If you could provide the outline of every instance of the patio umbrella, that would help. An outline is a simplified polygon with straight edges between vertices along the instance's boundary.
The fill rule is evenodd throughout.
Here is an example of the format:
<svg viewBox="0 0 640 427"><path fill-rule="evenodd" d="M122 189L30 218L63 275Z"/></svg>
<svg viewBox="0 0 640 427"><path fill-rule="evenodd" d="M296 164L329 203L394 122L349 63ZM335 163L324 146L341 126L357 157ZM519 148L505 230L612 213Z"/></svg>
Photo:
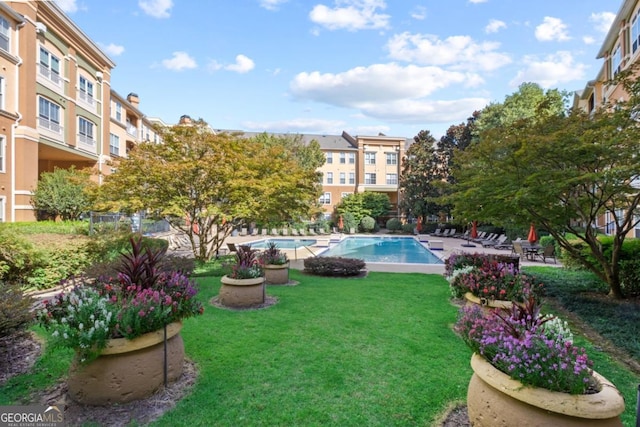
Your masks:
<svg viewBox="0 0 640 427"><path fill-rule="evenodd" d="M531 223L529 232L527 240L532 244L533 244L538 241L538 237L536 231L534 223Z"/></svg>
<svg viewBox="0 0 640 427"><path fill-rule="evenodd" d="M472 227L471 231L470 236L472 239L476 239L478 236L477 225L477 221L473 221L472 223Z"/></svg>
<svg viewBox="0 0 640 427"><path fill-rule="evenodd" d="M339 218L338 225L338 227L341 231L344 227L344 224L342 215L340 215Z"/></svg>

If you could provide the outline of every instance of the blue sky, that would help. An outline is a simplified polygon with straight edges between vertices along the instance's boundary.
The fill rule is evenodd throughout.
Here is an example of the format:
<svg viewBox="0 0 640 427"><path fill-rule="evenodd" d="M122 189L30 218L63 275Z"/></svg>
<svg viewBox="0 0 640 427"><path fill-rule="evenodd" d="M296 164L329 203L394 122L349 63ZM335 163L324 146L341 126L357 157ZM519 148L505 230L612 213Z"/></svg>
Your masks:
<svg viewBox="0 0 640 427"><path fill-rule="evenodd" d="M139 95L141 112L173 124L184 114L203 119L216 129L300 133L371 135L383 134L411 138L424 129L440 137L450 125L462 123L472 112L515 92L521 82L535 82L544 87L571 91L583 89L587 80L594 79L603 63L595 57L623 0L311 0L55 0L71 19L115 61L111 87L124 96L133 91Z"/></svg>

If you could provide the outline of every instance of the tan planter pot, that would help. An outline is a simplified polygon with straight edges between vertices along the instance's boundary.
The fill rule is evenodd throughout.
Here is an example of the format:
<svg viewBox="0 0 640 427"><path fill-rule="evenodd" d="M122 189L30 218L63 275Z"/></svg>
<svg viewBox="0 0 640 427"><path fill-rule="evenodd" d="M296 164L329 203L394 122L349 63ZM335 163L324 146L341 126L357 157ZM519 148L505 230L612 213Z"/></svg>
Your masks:
<svg viewBox="0 0 640 427"><path fill-rule="evenodd" d="M234 279L225 275L221 279L221 285L218 298L219 302L224 306L238 308L249 307L265 303L265 281L264 277L245 279Z"/></svg>
<svg viewBox="0 0 640 427"><path fill-rule="evenodd" d="M474 427L493 426L552 426L557 427L622 426L619 415L625 410L624 401L622 396L613 384L595 372L593 374L602 386L601 391L595 394L579 395L550 391L545 389L525 386L494 367L481 356L474 354L470 362L474 372L468 387L467 405L470 422Z"/></svg>
<svg viewBox="0 0 640 427"><path fill-rule="evenodd" d="M264 275L266 284L273 285L287 284L289 281L289 263L281 265L272 264L268 264L263 266Z"/></svg>
<svg viewBox="0 0 640 427"><path fill-rule="evenodd" d="M503 300L496 300L481 298L477 297L470 292L466 292L464 296L466 301L466 306L475 305L480 306L484 312L488 312L493 309L499 309L507 311L511 310L514 302Z"/></svg>
<svg viewBox="0 0 640 427"><path fill-rule="evenodd" d="M110 340L99 357L85 365L75 360L70 369L68 383L68 392L73 400L86 405L105 405L130 402L148 397L164 385L164 331L161 329L130 340L123 338ZM184 347L180 332L183 323L178 322L167 325L167 383L175 382L182 374L184 361Z"/></svg>

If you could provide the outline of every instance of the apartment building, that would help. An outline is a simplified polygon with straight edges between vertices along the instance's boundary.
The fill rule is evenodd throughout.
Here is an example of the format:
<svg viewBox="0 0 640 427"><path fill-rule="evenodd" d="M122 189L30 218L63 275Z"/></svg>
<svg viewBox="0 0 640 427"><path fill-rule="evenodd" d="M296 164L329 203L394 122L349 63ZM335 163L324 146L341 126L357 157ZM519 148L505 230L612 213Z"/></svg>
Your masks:
<svg viewBox="0 0 640 427"><path fill-rule="evenodd" d="M590 113L608 102L613 103L624 99L628 96L621 85L607 84L620 72L627 69L640 61L640 0L624 0L621 5L603 43L598 52L596 58L602 59L603 63L597 75L585 85L584 89L575 93L573 104L574 108L579 108ZM597 229L606 234L613 234L615 230L611 212L607 212L598 219ZM640 228L636 228L634 234L628 237L640 237Z"/></svg>

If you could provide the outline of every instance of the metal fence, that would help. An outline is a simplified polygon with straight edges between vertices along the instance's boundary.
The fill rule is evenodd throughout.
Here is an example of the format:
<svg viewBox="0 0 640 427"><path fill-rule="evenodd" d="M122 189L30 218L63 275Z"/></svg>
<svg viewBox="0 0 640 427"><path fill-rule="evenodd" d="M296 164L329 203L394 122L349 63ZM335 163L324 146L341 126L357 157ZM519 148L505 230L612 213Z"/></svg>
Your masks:
<svg viewBox="0 0 640 427"><path fill-rule="evenodd" d="M140 232L143 234L151 234L171 231L169 223L165 220L146 219L144 212L131 215L131 216L119 213L114 213L90 212L89 225L89 234L92 235L98 233L105 233L124 230L129 230L133 232Z"/></svg>

